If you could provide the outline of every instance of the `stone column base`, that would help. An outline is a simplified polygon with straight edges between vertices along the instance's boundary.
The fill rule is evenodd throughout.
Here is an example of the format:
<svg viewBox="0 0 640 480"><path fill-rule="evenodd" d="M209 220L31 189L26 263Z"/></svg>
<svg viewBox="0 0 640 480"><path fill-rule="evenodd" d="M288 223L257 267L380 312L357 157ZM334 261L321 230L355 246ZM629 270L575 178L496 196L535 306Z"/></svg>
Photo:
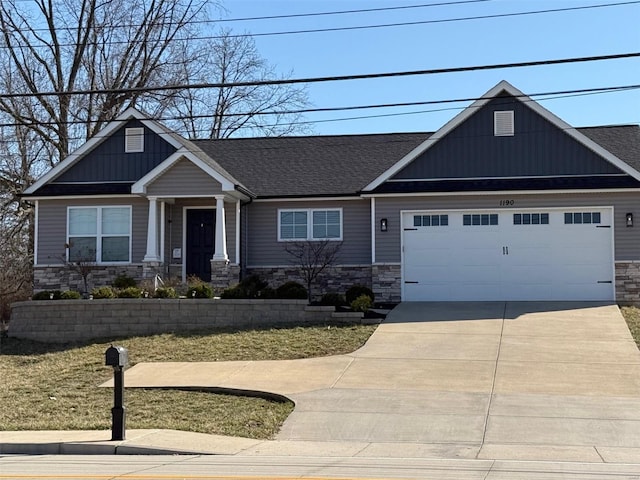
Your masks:
<svg viewBox="0 0 640 480"><path fill-rule="evenodd" d="M236 284L239 283L240 273L240 266L236 264L232 264L227 261L211 260L211 285L215 288L224 289Z"/></svg>
<svg viewBox="0 0 640 480"><path fill-rule="evenodd" d="M144 279L150 278L154 278L158 274L162 274L162 266L163 266L162 262L152 261L143 261L142 275Z"/></svg>

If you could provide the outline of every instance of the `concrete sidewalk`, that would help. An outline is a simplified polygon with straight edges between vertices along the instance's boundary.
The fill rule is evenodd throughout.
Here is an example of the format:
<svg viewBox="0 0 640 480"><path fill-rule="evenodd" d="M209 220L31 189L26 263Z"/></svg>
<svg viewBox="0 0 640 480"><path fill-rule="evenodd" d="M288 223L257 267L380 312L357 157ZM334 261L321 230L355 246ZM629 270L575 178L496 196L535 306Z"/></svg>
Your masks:
<svg viewBox="0 0 640 480"><path fill-rule="evenodd" d="M1 432L4 453L13 445L32 445L76 454L83 444L87 450L111 449L110 453L174 452L263 455L375 456L640 463L640 355L617 306L582 303L556 303L488 302L484 303L403 303L393 310L363 348L349 355L290 361L197 363L140 363L125 373L126 387L220 387L238 390L271 392L291 398L297 406L274 441L260 441L163 430L129 431L125 442L108 442L109 432Z"/></svg>

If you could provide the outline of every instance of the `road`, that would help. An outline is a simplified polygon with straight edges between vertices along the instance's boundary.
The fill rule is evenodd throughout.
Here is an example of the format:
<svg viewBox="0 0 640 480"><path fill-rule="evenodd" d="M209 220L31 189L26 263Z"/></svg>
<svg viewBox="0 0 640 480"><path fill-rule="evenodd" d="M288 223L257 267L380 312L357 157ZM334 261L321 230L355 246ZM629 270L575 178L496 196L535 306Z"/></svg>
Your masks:
<svg viewBox="0 0 640 480"><path fill-rule="evenodd" d="M640 480L640 465L620 464L584 463L525 462L484 460L397 458L312 457L211 456L193 455L173 456L120 456L98 455L88 456L54 455L31 456L23 455L0 456L0 480L14 479L63 480L127 479L132 480L163 479L234 480L291 480L295 479L318 480L369 480L396 479L445 480L554 480L558 479L621 480Z"/></svg>

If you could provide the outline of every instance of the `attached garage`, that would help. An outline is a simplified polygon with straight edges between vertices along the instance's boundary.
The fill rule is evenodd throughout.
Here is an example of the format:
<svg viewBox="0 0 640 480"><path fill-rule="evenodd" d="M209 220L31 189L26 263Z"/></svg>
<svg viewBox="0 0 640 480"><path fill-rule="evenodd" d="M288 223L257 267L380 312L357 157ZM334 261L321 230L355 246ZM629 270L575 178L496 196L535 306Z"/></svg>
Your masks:
<svg viewBox="0 0 640 480"><path fill-rule="evenodd" d="M476 210L402 211L402 298L406 301L593 300L615 300L612 209L608 207Z"/></svg>

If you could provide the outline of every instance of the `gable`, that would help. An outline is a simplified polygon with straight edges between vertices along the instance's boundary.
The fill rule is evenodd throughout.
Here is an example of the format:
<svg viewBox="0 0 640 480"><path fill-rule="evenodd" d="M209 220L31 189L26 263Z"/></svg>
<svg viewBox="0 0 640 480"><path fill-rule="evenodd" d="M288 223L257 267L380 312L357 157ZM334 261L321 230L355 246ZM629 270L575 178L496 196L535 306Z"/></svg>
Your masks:
<svg viewBox="0 0 640 480"><path fill-rule="evenodd" d="M150 196L169 196L173 197L188 196L210 196L222 193L222 185L201 169L185 158L182 158L163 173L147 186L146 190L146 194Z"/></svg>
<svg viewBox="0 0 640 480"><path fill-rule="evenodd" d="M392 177L392 180L426 180L433 179L547 177L606 175L624 175L622 171L604 158L577 141L563 130L530 108L527 104L508 94L503 93L485 104L469 117ZM513 112L513 135L499 136L494 135L494 112Z"/></svg>
<svg viewBox="0 0 640 480"><path fill-rule="evenodd" d="M176 148L143 124L140 120L132 119L127 122L88 153L80 160L52 181L51 183L72 183L81 182L85 183L108 182L134 182L150 171L175 152ZM144 128L144 147L142 152L130 153L125 153L125 132L127 128Z"/></svg>

